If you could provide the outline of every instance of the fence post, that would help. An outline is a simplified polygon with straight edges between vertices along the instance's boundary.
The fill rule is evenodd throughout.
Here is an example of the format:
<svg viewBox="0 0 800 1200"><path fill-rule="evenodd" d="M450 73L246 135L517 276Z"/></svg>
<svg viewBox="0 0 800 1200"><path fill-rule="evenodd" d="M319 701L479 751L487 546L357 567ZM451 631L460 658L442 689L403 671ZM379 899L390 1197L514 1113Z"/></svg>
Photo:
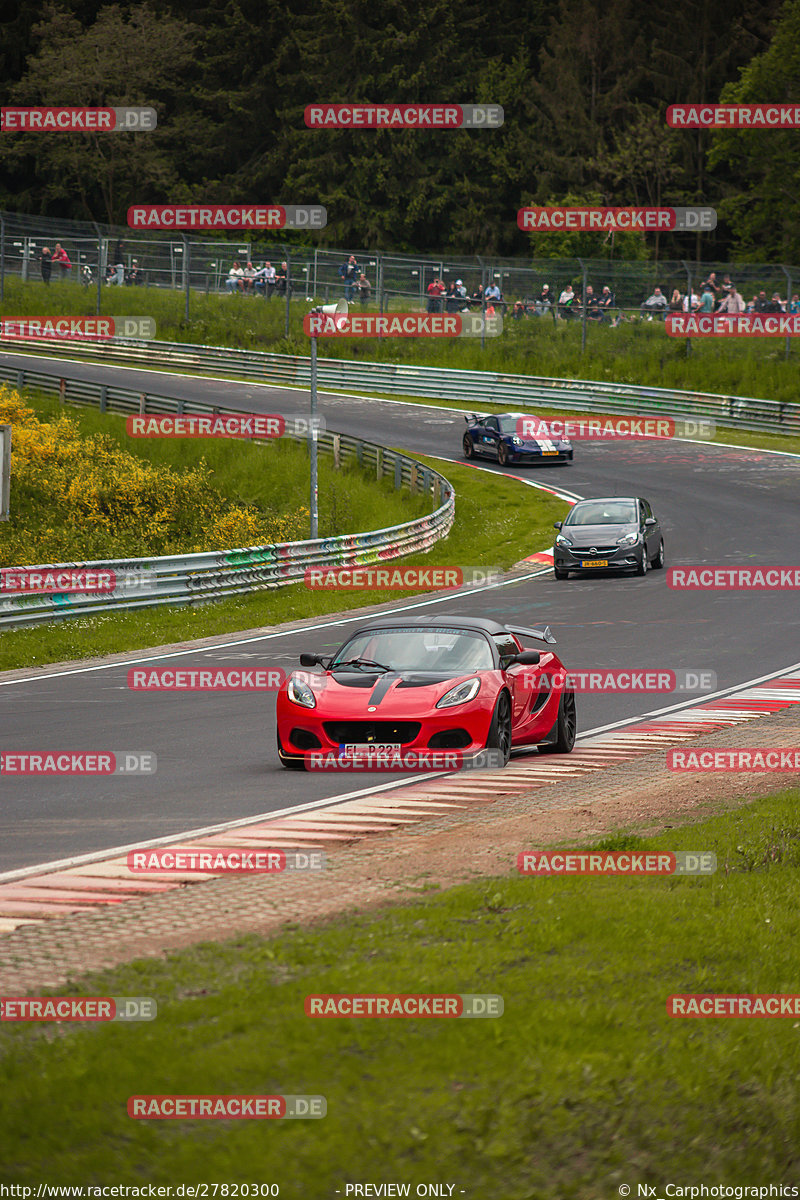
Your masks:
<svg viewBox="0 0 800 1200"><path fill-rule="evenodd" d="M587 290L588 278L587 267L581 258L577 259L582 271L582 321L581 350L583 355L586 348L587 322Z"/></svg>
<svg viewBox="0 0 800 1200"><path fill-rule="evenodd" d="M791 312L791 292L792 284L791 275L788 269L783 264L781 268L785 275L787 283L787 313ZM788 359L790 355L790 336L787 335L785 339L785 359Z"/></svg>
<svg viewBox="0 0 800 1200"><path fill-rule="evenodd" d="M284 336L288 340L290 329L290 306L291 284L291 254L284 244L284 250L286 254L287 271L286 274L286 291L285 314L285 323Z"/></svg>
<svg viewBox="0 0 800 1200"><path fill-rule="evenodd" d="M485 296L486 284L486 268L482 256L476 256L481 267L481 313L482 317L481 328L481 349L485 350L485 336L486 302Z"/></svg>
<svg viewBox="0 0 800 1200"><path fill-rule="evenodd" d="M185 286L185 296L184 319L188 324L190 317L190 247L185 234L181 233L181 237L184 247L184 259L183 263Z"/></svg>
<svg viewBox="0 0 800 1200"><path fill-rule="evenodd" d="M97 271L96 298L96 315L99 316L101 312L102 276L102 232L99 226L96 222L92 222L96 231L98 240Z"/></svg>
<svg viewBox="0 0 800 1200"><path fill-rule="evenodd" d="M341 467L341 459L340 455L341 445L341 434L335 433L332 438L332 445L334 464L334 468L338 471Z"/></svg>
<svg viewBox="0 0 800 1200"><path fill-rule="evenodd" d="M5 226L4 215L0 211L0 301L4 300L5 257Z"/></svg>
<svg viewBox="0 0 800 1200"><path fill-rule="evenodd" d="M682 265L686 272L687 276L687 297L686 301L687 307L687 313L691 315L692 280L691 265L682 259ZM691 338L686 338L686 357L690 356L692 352L691 342Z"/></svg>

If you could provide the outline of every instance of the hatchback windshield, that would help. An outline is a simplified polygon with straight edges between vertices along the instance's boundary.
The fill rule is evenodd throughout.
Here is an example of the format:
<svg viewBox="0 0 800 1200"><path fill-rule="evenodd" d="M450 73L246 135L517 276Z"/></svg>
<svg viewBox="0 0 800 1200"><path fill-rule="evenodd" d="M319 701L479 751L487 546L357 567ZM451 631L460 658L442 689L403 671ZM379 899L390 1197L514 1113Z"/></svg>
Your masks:
<svg viewBox="0 0 800 1200"><path fill-rule="evenodd" d="M636 504L631 501L611 501L589 502L576 504L564 522L564 526L587 525L624 524L637 522Z"/></svg>
<svg viewBox="0 0 800 1200"><path fill-rule="evenodd" d="M481 633L444 628L395 627L360 632L347 642L334 659L332 669L349 660L369 660L395 670L416 670L460 673L493 669L493 656L488 640ZM366 663L362 669L368 671L371 667Z"/></svg>

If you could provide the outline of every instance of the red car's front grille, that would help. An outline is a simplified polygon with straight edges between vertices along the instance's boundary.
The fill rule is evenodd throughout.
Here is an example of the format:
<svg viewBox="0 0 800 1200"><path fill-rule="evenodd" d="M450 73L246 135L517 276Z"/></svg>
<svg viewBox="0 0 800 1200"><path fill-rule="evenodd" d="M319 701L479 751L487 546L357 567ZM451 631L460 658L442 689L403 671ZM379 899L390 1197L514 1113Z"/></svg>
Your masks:
<svg viewBox="0 0 800 1200"><path fill-rule="evenodd" d="M371 743L394 744L407 744L412 742L418 737L421 727L421 722L405 721L401 722L381 721L330 721L322 723L326 735L336 744L366 744Z"/></svg>

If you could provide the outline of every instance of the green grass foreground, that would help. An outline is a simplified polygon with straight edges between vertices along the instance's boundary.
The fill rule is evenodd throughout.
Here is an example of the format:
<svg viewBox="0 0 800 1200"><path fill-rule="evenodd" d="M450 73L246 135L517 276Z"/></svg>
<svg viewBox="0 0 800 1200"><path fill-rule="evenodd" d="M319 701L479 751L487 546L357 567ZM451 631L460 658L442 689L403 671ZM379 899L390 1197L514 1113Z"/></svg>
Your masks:
<svg viewBox="0 0 800 1200"><path fill-rule="evenodd" d="M0 643L0 670L36 666L258 628L413 596L416 592L308 590L302 584L264 590L219 601L74 618L43 626L4 630ZM396 560L404 565L485 567L503 569L552 541L553 522L564 517L568 504L542 491L468 468L412 454L419 461L444 473L456 490L456 522L449 536L427 553ZM379 484L354 464L336 473L331 456L319 455L321 528L341 533L381 528L429 513L431 499L392 491L389 479ZM190 442L162 439L137 443L150 456L172 462L175 456L202 452L229 482L239 479L240 495L246 498L272 492L265 465L276 461L269 456L291 454L292 478L282 477L288 495L305 496L308 486L308 458L302 446L245 447L220 441L197 448ZM105 420L122 421L70 407L89 431ZM542 482L554 488L564 481L564 470L541 472ZM245 464L239 456L248 449L255 457Z"/></svg>
<svg viewBox="0 0 800 1200"><path fill-rule="evenodd" d="M426 878L408 879L409 904L347 916L314 928L290 927L279 937L202 944L162 961L145 960L81 980L52 994L150 995L159 1001L157 1021L129 1026L0 1025L0 1112L6 1150L0 1179L19 1183L276 1182L282 1197L322 1200L349 1182L410 1182L448 1182L470 1195L510 1200L609 1200L621 1185L714 1184L793 1183L800 1140L800 1099L796 1087L800 1022L792 1019L671 1019L665 1011L671 993L796 993L799 925L795 883L800 860L799 791L795 789L649 840L620 834L600 846L716 852L718 874L704 878L519 878L514 872L436 894ZM133 1121L125 1112L132 1094L279 1093L324 1094L329 1115L318 1121ZM504 996L504 1015L496 1020L312 1019L304 1017L304 996L316 993L491 992Z"/></svg>
<svg viewBox="0 0 800 1200"><path fill-rule="evenodd" d="M323 339L325 357L404 363L655 386L795 402L799 401L796 348L786 360L784 338L694 339L688 356L684 339L668 337L661 321L643 322L614 329L589 323L586 352L581 351L581 321L554 321L549 317L517 322L507 319L503 335L480 346L480 339ZM274 296L269 302L260 297L191 293L189 323L184 320L184 293L153 288L104 288L101 297L103 314L150 316L156 320L158 340L262 350L277 353L308 355L308 339L302 332L302 320L311 305L302 297L292 300L289 337L285 337L285 302ZM68 283L25 283L14 277L7 279L3 315L94 315L96 291ZM415 311L420 305L409 301L404 307Z"/></svg>

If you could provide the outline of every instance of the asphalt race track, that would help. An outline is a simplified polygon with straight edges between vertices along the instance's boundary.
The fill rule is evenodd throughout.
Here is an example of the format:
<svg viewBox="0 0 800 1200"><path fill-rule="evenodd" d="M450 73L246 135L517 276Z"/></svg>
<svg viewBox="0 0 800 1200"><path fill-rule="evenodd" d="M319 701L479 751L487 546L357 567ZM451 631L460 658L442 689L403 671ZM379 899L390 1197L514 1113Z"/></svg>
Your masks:
<svg viewBox="0 0 800 1200"><path fill-rule="evenodd" d="M3 779L0 813L0 872L252 815L407 779L358 772L339 776L283 771L275 751L274 695L130 692L126 687L127 664L63 673L43 671L39 678L0 685L0 725L4 750L149 750L158 756L155 776L99 779ZM716 672L718 690L729 688L797 661L800 642L800 601L793 592L677 592L667 588L666 573L555 582L551 570L536 569L506 586L478 590L449 599L400 601L395 607L430 608L550 625L558 640L558 651L569 667L666 668ZM664 531L668 565L792 565L799 562L800 457L686 442L658 443L595 442L578 445L571 467L513 468L507 471L582 495L642 494L651 501ZM319 411L330 428L402 449L459 461L463 419L459 411L319 393ZM67 367L72 376L249 411L295 413L308 411L308 392L74 362ZM184 653L172 662L185 668L201 666L293 667L301 650L327 651L339 644L354 621L318 620L311 631L296 630L245 641L232 633L229 645ZM578 696L579 732L675 704L684 696L605 695ZM61 360L3 353L0 361L58 375L67 365ZM126 663L142 661L133 651Z"/></svg>

